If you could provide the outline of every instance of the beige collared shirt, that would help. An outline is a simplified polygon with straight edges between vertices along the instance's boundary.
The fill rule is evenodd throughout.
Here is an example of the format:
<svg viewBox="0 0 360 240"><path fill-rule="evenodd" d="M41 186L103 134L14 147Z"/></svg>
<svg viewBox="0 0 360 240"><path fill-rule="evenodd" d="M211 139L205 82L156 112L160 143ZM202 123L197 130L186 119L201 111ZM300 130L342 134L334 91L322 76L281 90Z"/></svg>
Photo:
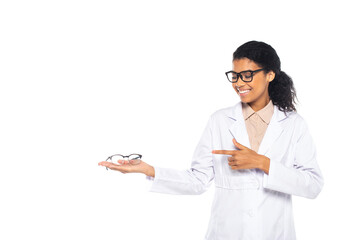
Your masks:
<svg viewBox="0 0 360 240"><path fill-rule="evenodd" d="M271 100L270 101L263 109L262 109L256 112L246 103L242 103L242 111L244 118L249 138L250 145L252 150L258 152L259 147L268 126L272 117L274 110L274 106Z"/></svg>

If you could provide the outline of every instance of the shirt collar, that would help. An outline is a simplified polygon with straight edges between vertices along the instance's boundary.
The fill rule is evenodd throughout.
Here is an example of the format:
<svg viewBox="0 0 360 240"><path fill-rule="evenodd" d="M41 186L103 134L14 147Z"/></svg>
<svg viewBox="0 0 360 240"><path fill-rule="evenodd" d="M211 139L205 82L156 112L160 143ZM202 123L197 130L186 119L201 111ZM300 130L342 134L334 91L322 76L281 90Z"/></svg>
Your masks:
<svg viewBox="0 0 360 240"><path fill-rule="evenodd" d="M262 120L268 124L269 124L273 114L274 110L274 106L271 100L270 100L268 104L263 108L256 112ZM252 116L255 112L250 106L246 103L241 102L242 106L242 110L245 121L246 120Z"/></svg>

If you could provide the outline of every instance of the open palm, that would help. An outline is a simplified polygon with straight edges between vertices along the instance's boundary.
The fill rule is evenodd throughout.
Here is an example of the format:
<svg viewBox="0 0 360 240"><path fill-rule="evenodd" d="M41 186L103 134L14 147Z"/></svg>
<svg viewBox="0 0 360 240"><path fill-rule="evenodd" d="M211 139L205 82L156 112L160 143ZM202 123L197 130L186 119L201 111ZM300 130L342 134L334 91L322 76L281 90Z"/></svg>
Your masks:
<svg viewBox="0 0 360 240"><path fill-rule="evenodd" d="M124 173L142 173L146 174L151 166L146 163L147 162L142 161L138 164L131 164L133 163L132 160L120 160L119 159L118 164L112 163L113 162L103 161L98 163L99 166L104 166L112 170L116 170L121 172Z"/></svg>

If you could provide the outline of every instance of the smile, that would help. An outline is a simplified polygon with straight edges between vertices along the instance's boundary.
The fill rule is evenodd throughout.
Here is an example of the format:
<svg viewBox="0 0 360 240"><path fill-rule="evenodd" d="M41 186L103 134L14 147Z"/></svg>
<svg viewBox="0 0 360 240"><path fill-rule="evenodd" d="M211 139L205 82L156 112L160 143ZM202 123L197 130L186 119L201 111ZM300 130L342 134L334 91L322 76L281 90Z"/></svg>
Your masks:
<svg viewBox="0 0 360 240"><path fill-rule="evenodd" d="M251 90L246 90L240 91L239 89L239 92L240 94L249 92Z"/></svg>
<svg viewBox="0 0 360 240"><path fill-rule="evenodd" d="M247 89L241 90L238 88L236 88L238 92L238 93L240 96L244 96L248 94L251 90L252 89Z"/></svg>

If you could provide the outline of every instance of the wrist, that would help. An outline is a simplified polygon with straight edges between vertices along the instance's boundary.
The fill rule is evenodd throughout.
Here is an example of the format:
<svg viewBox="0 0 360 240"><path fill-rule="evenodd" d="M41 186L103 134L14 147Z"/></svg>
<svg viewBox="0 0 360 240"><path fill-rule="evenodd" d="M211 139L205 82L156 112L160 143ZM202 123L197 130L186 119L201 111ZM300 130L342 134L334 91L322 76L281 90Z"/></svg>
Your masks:
<svg viewBox="0 0 360 240"><path fill-rule="evenodd" d="M260 165L259 168L260 169L266 173L267 174L269 174L270 162L270 158L267 157L263 155L259 155L259 160L260 158L259 165Z"/></svg>
<svg viewBox="0 0 360 240"><path fill-rule="evenodd" d="M149 165L148 164L148 168L147 166L145 173L144 171L144 174L151 177L155 177L155 170L153 166Z"/></svg>

